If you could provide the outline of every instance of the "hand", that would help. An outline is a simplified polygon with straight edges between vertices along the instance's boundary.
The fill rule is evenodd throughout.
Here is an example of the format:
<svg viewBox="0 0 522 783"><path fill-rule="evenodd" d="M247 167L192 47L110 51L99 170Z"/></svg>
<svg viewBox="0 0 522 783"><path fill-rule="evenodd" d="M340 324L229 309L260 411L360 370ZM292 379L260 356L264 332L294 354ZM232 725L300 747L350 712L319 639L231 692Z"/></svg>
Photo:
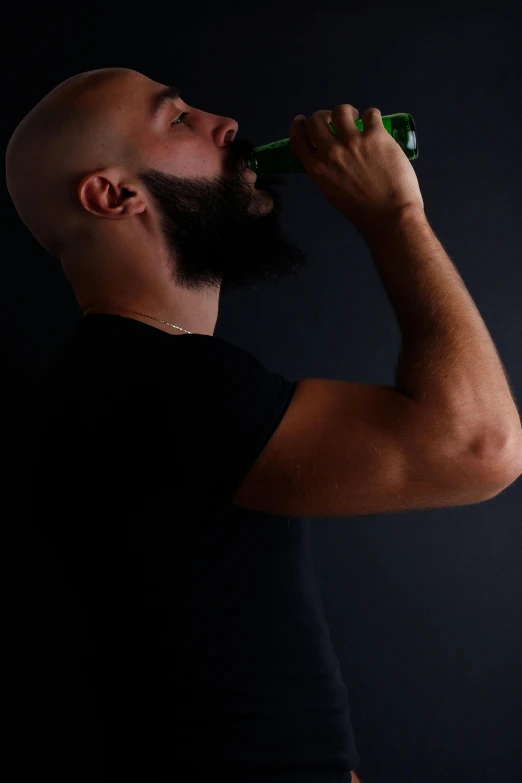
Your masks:
<svg viewBox="0 0 522 783"><path fill-rule="evenodd" d="M360 118L358 110L350 104L340 104L332 110L319 110L301 124L294 119L290 127L289 137L291 148L302 163L307 173L329 202L349 220L364 237L381 220L398 215L405 209L412 207L424 210L424 204L416 174L404 151L383 126L381 112L376 108L367 108L363 115L364 131L359 131L354 121ZM336 135L329 126L329 121L336 125Z"/></svg>

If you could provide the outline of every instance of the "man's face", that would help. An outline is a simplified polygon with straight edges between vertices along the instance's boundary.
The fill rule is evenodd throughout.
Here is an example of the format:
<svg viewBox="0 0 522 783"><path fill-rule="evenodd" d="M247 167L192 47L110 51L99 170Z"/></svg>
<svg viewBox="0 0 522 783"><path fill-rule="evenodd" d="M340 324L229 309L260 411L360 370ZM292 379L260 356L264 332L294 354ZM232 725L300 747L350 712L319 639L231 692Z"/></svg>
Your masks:
<svg viewBox="0 0 522 783"><path fill-rule="evenodd" d="M238 124L233 120L198 110L175 97L163 104L161 110L149 124L149 130L131 140L145 152L147 162L153 160L153 165L141 169L137 176L153 197L160 216L163 238L172 262L173 280L178 286L194 290L218 287L235 289L294 277L310 256L285 236L280 223L281 200L278 194L269 185L283 184L279 178L258 178L255 189L244 166L253 148L250 142L234 137ZM148 79L148 105L166 87Z"/></svg>

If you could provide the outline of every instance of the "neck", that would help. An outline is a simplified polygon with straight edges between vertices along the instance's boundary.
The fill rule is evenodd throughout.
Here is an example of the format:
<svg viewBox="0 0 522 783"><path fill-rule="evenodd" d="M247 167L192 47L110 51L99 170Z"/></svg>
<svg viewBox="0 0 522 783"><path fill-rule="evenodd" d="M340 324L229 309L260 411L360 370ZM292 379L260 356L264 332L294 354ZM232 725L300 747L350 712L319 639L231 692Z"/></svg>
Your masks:
<svg viewBox="0 0 522 783"><path fill-rule="evenodd" d="M136 311L132 308L114 307L107 305L106 307L94 305L84 309L84 316L95 314L102 314L115 315L139 321L147 325L152 326L169 334L173 334L180 335L190 333L205 334L213 337L214 329L205 331L205 327L202 323L194 325L194 323L188 324L187 321L194 322L194 317L189 318L179 314L171 316L167 313L157 312L148 312L144 309L139 309Z"/></svg>

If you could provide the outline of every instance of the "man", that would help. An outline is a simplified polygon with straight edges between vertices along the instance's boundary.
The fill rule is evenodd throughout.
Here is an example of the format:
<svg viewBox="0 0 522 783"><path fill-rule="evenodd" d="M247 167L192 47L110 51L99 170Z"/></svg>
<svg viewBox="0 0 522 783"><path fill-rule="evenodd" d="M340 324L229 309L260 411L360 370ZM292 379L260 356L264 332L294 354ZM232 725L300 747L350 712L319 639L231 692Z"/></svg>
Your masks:
<svg viewBox="0 0 522 783"><path fill-rule="evenodd" d="M212 335L217 322L220 286L237 289L294 276L309 255L284 236L279 219L279 195L253 187L255 178L245 165L254 146L236 137L238 122L202 111L185 103L175 87L165 87L134 71L117 67L79 74L53 89L23 120L10 141L7 156L8 186L21 218L44 247L59 259L85 315L115 311L173 334L194 333ZM178 330L153 319L176 323Z"/></svg>
<svg viewBox="0 0 522 783"><path fill-rule="evenodd" d="M308 255L284 237L279 224L277 193L255 189L243 166L253 146L235 138L237 123L188 106L173 90L126 69L107 69L80 75L55 89L25 118L10 140L6 158L8 188L21 218L41 244L60 261L85 315L72 342L39 388L33 414L32 487L34 522L54 547L87 626L91 644L82 651L102 732L102 765L106 781L209 781L218 775L228 782L360 783L355 771L359 764L345 688L318 593L309 546L309 517L340 517L477 503L496 496L522 473L521 421L494 345L466 289L426 220L419 184L408 158L383 126L379 109L366 109L361 133L355 124L359 111L348 104L316 112L308 122L290 126L291 145L329 202L354 224L370 245L405 338L395 388L305 377L295 383L267 370L254 356L214 336L220 285L236 288L295 275Z"/></svg>
<svg viewBox="0 0 522 783"><path fill-rule="evenodd" d="M219 501L226 486L245 473L260 447L258 426L274 428L296 385L266 371L248 354L214 337L221 286L236 289L293 277L308 257L281 230L279 195L266 186L280 181L255 179L244 166L254 146L237 138L238 122L188 105L176 91L127 68L111 68L79 74L55 88L23 119L10 140L6 158L8 187L21 219L46 250L59 259L85 316L70 352L42 385L35 411L34 520L53 545L76 594L95 647L85 658L103 731L102 767L107 780L180 780L212 779L223 768L223 779L242 781L265 770L270 781L289 766L299 780L306 780L307 764L318 765L318 780L350 780L349 771L358 762L344 689L323 616L317 616L314 640L302 640L304 611L316 616L314 577L308 575L305 595L288 603L289 620L277 605L290 599L282 589L273 607L267 600L279 579L292 579L291 553L298 552L307 528L293 532L284 520L236 508L227 517ZM212 540L200 548L192 576L216 603L209 616L215 629L184 624L188 604L197 600L180 577L191 560L191 541L213 517L214 535L242 521L249 540L228 541L223 552L213 551L214 563L203 563ZM212 375L227 372L226 385L245 376L236 394L228 387L229 406L259 409L242 433L220 401L226 390L212 390ZM190 419L189 398L197 421L179 463L172 452L181 421ZM279 652L293 636L302 660L285 663ZM235 546L250 575L240 578L227 560ZM254 568L255 550L277 532L272 551ZM166 480L167 511L164 517L156 485ZM315 679L293 678L306 659ZM279 578L273 559L284 555L290 562ZM107 415L105 395L117 393L116 410ZM162 332L197 342L172 344ZM152 422L153 412L162 408L161 397L166 401L160 421ZM187 484L182 461L190 462L192 478ZM226 478L215 462L231 463ZM265 596L256 594L260 580L266 581ZM289 668L286 680L276 672L281 665ZM212 443L197 442L203 431Z"/></svg>

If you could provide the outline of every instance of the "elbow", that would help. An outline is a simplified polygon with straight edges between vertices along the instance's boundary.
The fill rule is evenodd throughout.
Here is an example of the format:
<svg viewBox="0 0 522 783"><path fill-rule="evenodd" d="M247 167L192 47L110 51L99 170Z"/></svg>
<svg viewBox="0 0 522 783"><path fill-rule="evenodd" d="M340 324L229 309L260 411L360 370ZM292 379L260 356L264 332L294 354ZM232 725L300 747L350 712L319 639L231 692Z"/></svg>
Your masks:
<svg viewBox="0 0 522 783"><path fill-rule="evenodd" d="M482 440L480 446L476 443L471 447L479 457L481 465L481 472L484 477L485 484L491 486L493 493L497 494L515 482L522 474L522 429L518 431L496 436L493 443L486 446Z"/></svg>

